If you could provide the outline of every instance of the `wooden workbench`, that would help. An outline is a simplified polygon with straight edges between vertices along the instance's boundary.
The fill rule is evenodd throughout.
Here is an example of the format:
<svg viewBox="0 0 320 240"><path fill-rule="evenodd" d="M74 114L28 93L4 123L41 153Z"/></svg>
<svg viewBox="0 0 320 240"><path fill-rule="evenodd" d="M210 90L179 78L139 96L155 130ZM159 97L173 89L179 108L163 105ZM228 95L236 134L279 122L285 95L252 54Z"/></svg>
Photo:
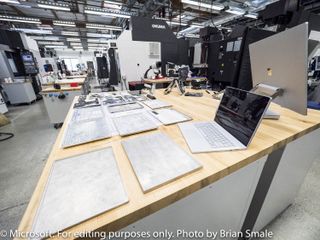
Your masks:
<svg viewBox="0 0 320 240"><path fill-rule="evenodd" d="M49 87L55 84L55 83L61 85L70 85L72 83L77 83L79 85L84 85L84 83L86 79L87 78L75 78L73 79L62 79L55 81L57 82L44 83L43 82L42 87Z"/></svg>
<svg viewBox="0 0 320 240"><path fill-rule="evenodd" d="M72 75L66 76L67 79L80 78L86 78L87 76L87 74L83 74L79 75Z"/></svg>
<svg viewBox="0 0 320 240"><path fill-rule="evenodd" d="M143 82L145 84L150 84L150 92L152 95L155 91L156 87L157 84L170 83L175 79L172 77L165 77L161 79L144 79ZM190 84L192 81L193 80L204 82L208 81L206 77L191 77L186 79L186 83L190 85Z"/></svg>
<svg viewBox="0 0 320 240"><path fill-rule="evenodd" d="M263 120L252 142L247 150L209 153L193 154L193 157L203 165L202 169L176 180L148 193L143 193L126 155L120 143L122 137L116 136L111 138L66 149L59 148L62 138L68 124L64 124L53 147L31 199L19 226L19 231L30 231L32 223L48 178L52 164L55 160L83 153L108 146L112 146L129 199L129 203L87 220L68 229L68 232L99 231L115 231L123 228L182 199L211 184L241 169L263 157L285 146L291 142L303 136L316 130L320 127L320 112L313 110L308 110L308 116L300 115L276 105L272 105L272 110L278 111L281 115L280 120ZM204 96L199 98L181 96L174 90L170 95L164 95L162 90L156 90L155 95L158 99L171 103L174 108L192 117L195 121L212 120L219 103L203 90ZM186 151L191 154L187 145L177 125L160 126L158 131L165 133L169 136ZM70 110L65 123L69 122L73 109ZM50 215L47 220L50 221ZM148 134L149 132L140 134Z"/></svg>

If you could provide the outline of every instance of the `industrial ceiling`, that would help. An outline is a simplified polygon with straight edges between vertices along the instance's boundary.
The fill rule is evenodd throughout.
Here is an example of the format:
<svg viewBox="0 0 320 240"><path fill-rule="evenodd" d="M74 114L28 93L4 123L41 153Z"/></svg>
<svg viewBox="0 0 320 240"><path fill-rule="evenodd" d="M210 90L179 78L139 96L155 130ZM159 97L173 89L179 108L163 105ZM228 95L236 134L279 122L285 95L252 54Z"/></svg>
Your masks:
<svg viewBox="0 0 320 240"><path fill-rule="evenodd" d="M87 0L73 1L75 0L63 1L11 0L0 0L0 28L20 31L25 33L38 41L38 44L50 48L71 48L75 50L92 49L97 49L105 47L109 39L116 39L124 28L128 25L128 19L132 16L144 16L165 19L174 32L179 36L189 37L196 37L195 33L202 27L212 25L223 27L225 25L232 27L231 23L242 22L247 24L257 22L258 12L277 0L218 0L214 1L206 0L199 1L195 0L127 0L120 1L108 0L103 1ZM319 12L319 1L315 0L305 0L300 3Z"/></svg>

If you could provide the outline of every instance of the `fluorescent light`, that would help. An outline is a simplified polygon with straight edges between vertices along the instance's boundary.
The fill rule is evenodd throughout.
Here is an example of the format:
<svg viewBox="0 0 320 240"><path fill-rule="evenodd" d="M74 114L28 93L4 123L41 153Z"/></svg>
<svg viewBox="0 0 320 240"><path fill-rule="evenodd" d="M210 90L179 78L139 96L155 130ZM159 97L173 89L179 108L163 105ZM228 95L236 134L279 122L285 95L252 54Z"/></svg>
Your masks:
<svg viewBox="0 0 320 240"><path fill-rule="evenodd" d="M43 40L54 41L58 41L60 40L59 37L53 36L31 36L29 37L35 40Z"/></svg>
<svg viewBox="0 0 320 240"><path fill-rule="evenodd" d="M59 42L45 41L38 41L37 43L41 45L64 45L64 42Z"/></svg>
<svg viewBox="0 0 320 240"><path fill-rule="evenodd" d="M67 46L53 45L46 45L45 48L60 48L64 49L68 47Z"/></svg>
<svg viewBox="0 0 320 240"><path fill-rule="evenodd" d="M316 41L320 41L320 32L319 31L311 30L309 37L309 39Z"/></svg>
<svg viewBox="0 0 320 240"><path fill-rule="evenodd" d="M78 38L67 38L66 40L70 42L80 42L82 41Z"/></svg>
<svg viewBox="0 0 320 240"><path fill-rule="evenodd" d="M201 24L198 24L194 23L190 25L192 27L201 28L205 27Z"/></svg>
<svg viewBox="0 0 320 240"><path fill-rule="evenodd" d="M19 31L29 34L45 34L49 35L52 34L52 31L48 30L38 29L34 29L18 28L12 28L9 30L15 31Z"/></svg>
<svg viewBox="0 0 320 240"><path fill-rule="evenodd" d="M73 46L82 46L82 43L80 42L70 42L70 45Z"/></svg>
<svg viewBox="0 0 320 240"><path fill-rule="evenodd" d="M34 18L19 17L13 16L8 16L0 15L0 21L18 22L29 23L37 24L41 24L41 23L40 19Z"/></svg>
<svg viewBox="0 0 320 240"><path fill-rule="evenodd" d="M228 13L230 13L236 15L244 15L245 13L246 12L242 9L234 7L230 7L225 11Z"/></svg>
<svg viewBox="0 0 320 240"><path fill-rule="evenodd" d="M72 46L73 49L83 49L83 47L81 46Z"/></svg>
<svg viewBox="0 0 320 240"><path fill-rule="evenodd" d="M61 35L72 36L79 36L79 33L77 32L61 31Z"/></svg>
<svg viewBox="0 0 320 240"><path fill-rule="evenodd" d="M88 47L104 47L108 46L107 42L106 44L92 43L88 43Z"/></svg>
<svg viewBox="0 0 320 240"><path fill-rule="evenodd" d="M104 39L98 39L100 38L96 39L87 39L87 42L90 43L90 42L93 43L108 43L108 40Z"/></svg>
<svg viewBox="0 0 320 240"><path fill-rule="evenodd" d="M53 21L53 25L59 26L63 26L76 27L75 23L74 22L66 21Z"/></svg>
<svg viewBox="0 0 320 240"><path fill-rule="evenodd" d="M39 1L37 2L38 7L48 9L60 10L65 11L70 11L70 8L68 4L63 4L54 2L44 1Z"/></svg>
<svg viewBox="0 0 320 240"><path fill-rule="evenodd" d="M118 2L105 0L104 3L116 5L122 6L124 4L122 2Z"/></svg>
<svg viewBox="0 0 320 240"><path fill-rule="evenodd" d="M131 17L131 14L127 12L120 11L116 11L96 8L86 7L84 11L85 13L89 14L100 15L100 16L102 15L114 17L129 18Z"/></svg>
<svg viewBox="0 0 320 240"><path fill-rule="evenodd" d="M93 33L87 33L87 37L91 37L104 38L111 38L115 36L111 34L107 34Z"/></svg>
<svg viewBox="0 0 320 240"><path fill-rule="evenodd" d="M17 0L0 0L1 3L10 3L15 4L19 4L21 3Z"/></svg>
<svg viewBox="0 0 320 240"><path fill-rule="evenodd" d="M259 18L258 17L258 14L254 13L248 13L243 16L245 17L255 19Z"/></svg>
<svg viewBox="0 0 320 240"><path fill-rule="evenodd" d="M170 25L177 25L186 26L189 24L181 22L181 25L180 22L171 21L167 21L167 24Z"/></svg>
<svg viewBox="0 0 320 240"><path fill-rule="evenodd" d="M123 4L119 2L109 1L104 1L104 7L109 8L120 10L121 9Z"/></svg>
<svg viewBox="0 0 320 240"><path fill-rule="evenodd" d="M117 30L121 31L122 29L121 27L117 26L108 25L98 24L91 24L87 23L86 26L86 28L96 29L111 30Z"/></svg>
<svg viewBox="0 0 320 240"><path fill-rule="evenodd" d="M207 3L199 2L201 1L185 0L181 0L182 3L193 5L206 8L220 11L221 10L225 8L223 5L215 5Z"/></svg>

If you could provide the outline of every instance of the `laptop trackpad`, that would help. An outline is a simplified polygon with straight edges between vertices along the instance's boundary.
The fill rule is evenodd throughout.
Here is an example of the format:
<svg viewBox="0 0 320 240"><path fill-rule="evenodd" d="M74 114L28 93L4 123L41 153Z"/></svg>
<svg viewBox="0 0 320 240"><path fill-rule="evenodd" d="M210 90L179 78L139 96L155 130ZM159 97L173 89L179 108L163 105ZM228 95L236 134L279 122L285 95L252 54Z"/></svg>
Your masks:
<svg viewBox="0 0 320 240"><path fill-rule="evenodd" d="M194 123L180 123L178 125L189 147L191 152L194 153L204 152L208 152L213 150L212 146L208 143L204 137L202 136L194 125Z"/></svg>

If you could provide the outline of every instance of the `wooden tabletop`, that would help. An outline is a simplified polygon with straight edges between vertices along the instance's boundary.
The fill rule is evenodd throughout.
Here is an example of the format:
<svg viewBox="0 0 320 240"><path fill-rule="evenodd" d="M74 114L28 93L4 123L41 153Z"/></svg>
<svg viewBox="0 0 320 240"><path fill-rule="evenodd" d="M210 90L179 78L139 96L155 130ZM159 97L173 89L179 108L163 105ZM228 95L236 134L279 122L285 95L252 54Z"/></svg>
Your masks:
<svg viewBox="0 0 320 240"><path fill-rule="evenodd" d="M193 157L199 161L203 166L203 168L179 179L158 188L145 194L143 192L121 145L121 137L117 136L111 138L66 149L61 149L60 146L63 134L68 124L64 124L53 147L32 197L26 210L19 227L19 231L30 231L32 223L47 181L52 165L55 160L94 150L112 146L116 157L122 179L129 199L129 203L99 215L67 229L68 233L76 233L86 231L113 231L118 230L175 202L210 184L255 161L294 140L320 127L320 111L308 110L308 116L303 116L276 105L272 103L271 109L281 114L280 120L263 120L252 142L247 150L209 153L193 154ZM177 93L176 89L168 95L163 95L163 89L155 91L155 96L159 99L172 104L174 109L193 117L194 121L212 120L218 105L218 101L214 100L209 94L202 90L204 97L189 97L181 96ZM172 125L168 126L160 126L158 131L165 133L186 151L191 154L189 149L177 125ZM68 123L72 114L73 109L71 109L68 114L66 121ZM151 133L150 132L138 134L139 135ZM50 215L47 220L50 221Z"/></svg>
<svg viewBox="0 0 320 240"><path fill-rule="evenodd" d="M72 79L61 79L54 82L47 83L43 83L42 86L51 86L55 84L56 82L56 84L65 85L70 85L72 83L78 83L78 85L83 85L85 81L85 78L76 78Z"/></svg>
<svg viewBox="0 0 320 240"><path fill-rule="evenodd" d="M61 89L56 89L52 87L48 87L44 89L42 89L41 93L47 93L56 92L71 91L81 91L82 87L81 86L73 87L72 87L65 86L61 87Z"/></svg>
<svg viewBox="0 0 320 240"><path fill-rule="evenodd" d="M76 78L86 78L87 76L87 74L84 74L80 75L72 75L66 76L67 79Z"/></svg>

